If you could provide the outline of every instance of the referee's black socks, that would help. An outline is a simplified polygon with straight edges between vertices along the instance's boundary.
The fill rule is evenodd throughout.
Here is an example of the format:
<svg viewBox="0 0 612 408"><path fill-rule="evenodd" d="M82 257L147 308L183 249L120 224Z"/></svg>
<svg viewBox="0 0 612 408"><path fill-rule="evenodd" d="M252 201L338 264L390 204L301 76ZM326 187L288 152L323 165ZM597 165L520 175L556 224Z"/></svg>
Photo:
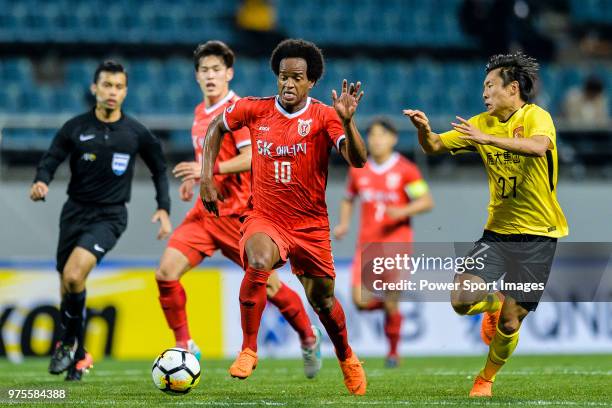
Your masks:
<svg viewBox="0 0 612 408"><path fill-rule="evenodd" d="M85 306L86 300L86 290L79 293L66 293L63 297L61 304L61 315L62 325L64 329L62 340L63 344L75 344L75 341L78 341L78 347L74 358L82 358L84 354L83 340L84 336L84 327L86 310Z"/></svg>

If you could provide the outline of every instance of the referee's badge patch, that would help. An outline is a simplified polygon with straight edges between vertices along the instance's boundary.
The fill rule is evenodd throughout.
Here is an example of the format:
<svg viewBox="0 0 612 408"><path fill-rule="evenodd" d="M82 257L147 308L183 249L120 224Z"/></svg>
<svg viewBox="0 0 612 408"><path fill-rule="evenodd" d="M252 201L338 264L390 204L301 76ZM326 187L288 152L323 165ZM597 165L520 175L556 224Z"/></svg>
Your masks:
<svg viewBox="0 0 612 408"><path fill-rule="evenodd" d="M112 169L115 175L120 176L126 171L130 158L129 154L118 153L114 153L112 160Z"/></svg>

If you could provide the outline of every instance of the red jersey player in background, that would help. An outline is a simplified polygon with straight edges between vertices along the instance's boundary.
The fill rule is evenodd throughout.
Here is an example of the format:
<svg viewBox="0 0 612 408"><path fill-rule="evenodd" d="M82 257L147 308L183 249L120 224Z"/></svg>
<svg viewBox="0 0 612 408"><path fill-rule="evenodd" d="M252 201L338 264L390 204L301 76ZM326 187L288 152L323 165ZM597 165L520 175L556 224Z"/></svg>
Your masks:
<svg viewBox="0 0 612 408"><path fill-rule="evenodd" d="M239 294L243 335L242 350L228 372L234 377L246 379L257 365L257 335L265 302L265 284L272 270L290 259L293 273L297 275L304 288L309 302L318 315L333 344L343 372L345 385L351 394L362 395L366 393L366 377L360 362L348 344L345 314L334 294L335 274L329 232L329 223L325 199L329 155L334 146L351 166L362 167L367 159L366 149L352 117L363 94L360 83L347 85L344 80L341 96L332 92L333 108L307 96L324 72L323 52L311 42L291 39L280 42L271 55L271 67L277 78L278 95L264 98L243 98L225 110L224 114L213 121L209 127L205 142L200 195L207 209L218 214L222 207L218 207L217 200L223 198L213 182L214 165L225 133L243 128L249 128L253 145L251 206L242 228L241 252L246 270Z"/></svg>
<svg viewBox="0 0 612 408"><path fill-rule="evenodd" d="M342 239L348 232L354 205L354 200L357 196L361 201L361 217L359 237L352 268L352 289L353 301L359 310L375 310L384 309L385 315L384 331L389 343L389 349L385 364L388 367L396 367L399 363L398 347L400 336L402 316L399 310L397 292L386 292L383 301L372 297L365 299L361 284L361 254L363 247L369 243L394 242L413 242L411 223L411 216L431 210L434 205L432 196L416 165L394 150L398 140L397 130L387 118L378 118L370 124L367 131L367 139L369 158L364 168L350 168L348 175L346 197L341 203L339 224L333 230L336 239Z"/></svg>
<svg viewBox="0 0 612 408"><path fill-rule="evenodd" d="M199 264L204 258L212 255L215 250L221 250L224 256L243 267L239 251L240 229L240 217L246 209L251 190L250 176L251 158L251 139L247 127L226 134L219 155L214 163L214 182L226 199L220 206L218 219L204 210L202 202L198 200L171 237L161 259L156 275L160 295L159 299L167 321L174 333L177 346L186 349L200 357L200 351L189 334L186 312L186 294L179 280L183 274ZM195 77L204 95L204 101L196 107L192 133L192 138L197 161L179 163L173 170L174 175L183 179L179 190L182 201L190 201L193 197L193 188L201 171L201 150L209 123L227 107L240 99L229 88L229 83L233 77L234 52L221 41L209 41L198 46L194 52ZM298 294L280 281L274 271L269 277L266 287L269 301L276 306L300 336L306 376L312 379L321 368L319 330L311 326L308 316Z"/></svg>

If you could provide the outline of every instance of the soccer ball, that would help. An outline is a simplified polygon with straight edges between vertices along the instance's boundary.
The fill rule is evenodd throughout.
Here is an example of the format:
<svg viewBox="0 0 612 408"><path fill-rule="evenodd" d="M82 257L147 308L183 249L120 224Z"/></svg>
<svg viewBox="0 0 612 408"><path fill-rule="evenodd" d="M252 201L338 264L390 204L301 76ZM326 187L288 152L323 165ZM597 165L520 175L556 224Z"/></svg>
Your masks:
<svg viewBox="0 0 612 408"><path fill-rule="evenodd" d="M164 351L155 359L152 368L152 376L155 386L162 391L169 394L176 395L186 394L199 383L201 371L199 363L195 356L186 350L179 348L172 348Z"/></svg>

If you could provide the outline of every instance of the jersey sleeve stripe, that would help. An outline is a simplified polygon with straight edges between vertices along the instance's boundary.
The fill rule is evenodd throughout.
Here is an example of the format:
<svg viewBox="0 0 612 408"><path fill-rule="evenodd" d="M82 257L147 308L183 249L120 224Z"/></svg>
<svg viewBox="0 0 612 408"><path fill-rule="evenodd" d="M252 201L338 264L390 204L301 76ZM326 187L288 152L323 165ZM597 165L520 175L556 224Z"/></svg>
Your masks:
<svg viewBox="0 0 612 408"><path fill-rule="evenodd" d="M550 191L553 192L555 187L554 182L554 164L551 150L547 150L546 153L547 166L548 174L548 179L549 183Z"/></svg>
<svg viewBox="0 0 612 408"><path fill-rule="evenodd" d="M342 140L346 139L346 136L343 134L337 139L336 144L336 148L339 153L340 151L340 144Z"/></svg>
<svg viewBox="0 0 612 408"><path fill-rule="evenodd" d="M224 125L225 126L227 130L232 131L232 129L230 128L226 119L226 111L225 109L222 115L222 118Z"/></svg>
<svg viewBox="0 0 612 408"><path fill-rule="evenodd" d="M238 149L242 149L240 148L251 145L251 140L245 140L236 144L236 148Z"/></svg>
<svg viewBox="0 0 612 408"><path fill-rule="evenodd" d="M466 147L455 148L451 149L451 153L459 153L463 151L476 152L477 150L475 146L464 146Z"/></svg>

